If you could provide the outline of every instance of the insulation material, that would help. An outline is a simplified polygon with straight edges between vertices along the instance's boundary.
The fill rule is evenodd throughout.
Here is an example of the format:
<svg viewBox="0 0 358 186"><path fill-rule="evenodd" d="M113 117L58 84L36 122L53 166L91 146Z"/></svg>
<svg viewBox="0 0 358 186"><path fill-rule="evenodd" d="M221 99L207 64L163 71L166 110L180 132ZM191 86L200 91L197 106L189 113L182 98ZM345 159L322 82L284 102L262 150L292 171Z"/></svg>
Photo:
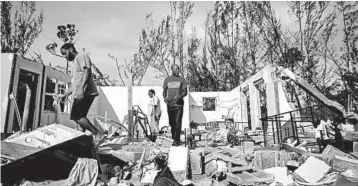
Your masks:
<svg viewBox="0 0 358 186"><path fill-rule="evenodd" d="M58 124L52 124L35 130L28 133L20 134L18 136L14 136L7 139L5 141L37 148L44 149L64 142L78 137L84 135L84 133L75 130L65 126Z"/></svg>

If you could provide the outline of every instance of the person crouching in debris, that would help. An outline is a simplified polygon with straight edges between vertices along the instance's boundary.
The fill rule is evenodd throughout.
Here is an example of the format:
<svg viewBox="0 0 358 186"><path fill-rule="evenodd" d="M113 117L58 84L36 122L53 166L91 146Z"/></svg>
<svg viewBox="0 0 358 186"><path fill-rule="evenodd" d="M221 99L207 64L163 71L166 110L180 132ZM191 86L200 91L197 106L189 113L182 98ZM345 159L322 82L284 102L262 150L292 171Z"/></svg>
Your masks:
<svg viewBox="0 0 358 186"><path fill-rule="evenodd" d="M67 99L69 95L73 94L73 101L71 110L70 119L75 121L82 129L84 133L87 128L94 136L94 142L96 146L103 138L103 137L95 126L91 123L87 117L90 108L96 96L100 95L99 94L93 80L91 69L91 61L88 54L82 53L77 52L73 44L71 43L65 43L61 48L61 53L68 61L72 62L71 73L71 90L64 94L63 98Z"/></svg>
<svg viewBox="0 0 358 186"><path fill-rule="evenodd" d="M179 66L177 65L173 65L171 69L172 71L172 75L168 77L164 80L163 89L163 95L165 102L167 105L167 109L169 120L169 124L171 127L171 132L173 141L174 139L173 145L176 146L180 145L180 139L182 122L183 110L184 101L183 99L187 94L187 83L185 79L183 77L179 76Z"/></svg>
<svg viewBox="0 0 358 186"><path fill-rule="evenodd" d="M158 171L157 174L154 179L153 186L183 186L177 182L172 172L168 166L167 158L163 156L159 156L154 159L154 163L157 170Z"/></svg>
<svg viewBox="0 0 358 186"><path fill-rule="evenodd" d="M150 140L155 141L157 136L159 132L159 122L161 115L161 109L160 102L159 98L155 95L155 91L152 89L150 89L148 93L150 99L148 105L149 124L151 129L152 139Z"/></svg>

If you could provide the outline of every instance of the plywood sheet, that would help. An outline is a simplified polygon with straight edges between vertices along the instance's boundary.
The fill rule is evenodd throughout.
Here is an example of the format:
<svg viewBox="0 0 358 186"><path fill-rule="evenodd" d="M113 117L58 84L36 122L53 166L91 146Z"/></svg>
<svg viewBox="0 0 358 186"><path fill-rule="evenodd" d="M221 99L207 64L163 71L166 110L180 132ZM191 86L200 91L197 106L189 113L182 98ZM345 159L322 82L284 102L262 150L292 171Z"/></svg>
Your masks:
<svg viewBox="0 0 358 186"><path fill-rule="evenodd" d="M52 124L35 130L28 133L22 134L19 135L6 140L4 141L28 146L36 148L45 149L47 148L64 142L75 138L86 134L83 133L75 130L65 126L58 124Z"/></svg>
<svg viewBox="0 0 358 186"><path fill-rule="evenodd" d="M19 144L9 142L1 141L1 153L2 157L4 155L15 159L19 159L28 156L37 152L41 150L36 148L35 148Z"/></svg>

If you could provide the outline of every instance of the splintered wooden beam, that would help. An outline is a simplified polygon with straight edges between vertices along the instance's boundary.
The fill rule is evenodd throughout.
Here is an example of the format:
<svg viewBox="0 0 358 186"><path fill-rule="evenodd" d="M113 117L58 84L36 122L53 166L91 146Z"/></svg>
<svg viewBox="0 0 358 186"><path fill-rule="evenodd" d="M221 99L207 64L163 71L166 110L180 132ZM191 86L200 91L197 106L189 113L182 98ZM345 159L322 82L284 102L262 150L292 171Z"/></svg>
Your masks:
<svg viewBox="0 0 358 186"><path fill-rule="evenodd" d="M318 91L312 86L303 79L292 72L290 70L282 68L283 67L278 67L281 73L281 77L284 78L288 78L305 91L310 95L316 99L320 102L325 105L331 110L342 115L343 117L347 117L348 116L346 111L344 107L342 105L335 101L333 101L329 99L324 95L320 92Z"/></svg>

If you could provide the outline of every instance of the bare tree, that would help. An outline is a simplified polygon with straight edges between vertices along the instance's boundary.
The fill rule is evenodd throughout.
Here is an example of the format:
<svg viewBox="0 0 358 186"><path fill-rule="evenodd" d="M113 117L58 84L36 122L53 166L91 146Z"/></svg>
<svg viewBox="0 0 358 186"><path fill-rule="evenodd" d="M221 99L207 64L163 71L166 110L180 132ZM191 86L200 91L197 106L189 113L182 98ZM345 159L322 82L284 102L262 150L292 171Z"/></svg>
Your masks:
<svg viewBox="0 0 358 186"><path fill-rule="evenodd" d="M329 42L333 37L334 25L329 25L335 22L334 11L329 10L330 2L313 2L309 1L305 2L288 2L291 12L296 18L296 22L300 29L294 33L293 38L297 46L301 46L302 64L297 64L296 69L297 72L302 74L303 78L309 83L319 90L324 92L330 84L328 82L330 78L328 75L330 70L324 61L324 51L322 54L322 48L329 44ZM306 103L309 104L313 104L314 102L311 97L306 94L302 94ZM323 79L324 77L324 81L320 81Z"/></svg>
<svg viewBox="0 0 358 186"><path fill-rule="evenodd" d="M186 67L185 58L185 49L184 51L185 43L184 28L189 17L191 16L194 3L190 2L170 2L170 15L166 16L160 23L159 26L155 27L152 26L152 14L147 14L146 21L150 23L151 27L145 27L148 29L142 31L142 36L147 36L147 46L146 50L148 50L150 54L150 65L159 72L156 77L159 78L165 78L171 76L171 65L178 64L180 68L182 75L186 76L185 65Z"/></svg>
<svg viewBox="0 0 358 186"><path fill-rule="evenodd" d="M119 60L114 55L110 54L108 54L109 57L116 62L118 73L119 74L122 85L126 86L127 85L126 82L131 82L131 84L136 86L140 86L141 84L142 79L148 67L148 63L143 63L138 59L138 55L136 53L134 56L133 61L132 59L129 64L125 58L123 65L120 65Z"/></svg>
<svg viewBox="0 0 358 186"><path fill-rule="evenodd" d="M24 56L32 45L35 40L43 30L42 26L44 17L42 9L37 17L35 14L36 10L36 2L32 1L21 1L19 8L15 10L14 16L12 19L12 2L8 1L2 1L1 4L1 53L18 53Z"/></svg>

